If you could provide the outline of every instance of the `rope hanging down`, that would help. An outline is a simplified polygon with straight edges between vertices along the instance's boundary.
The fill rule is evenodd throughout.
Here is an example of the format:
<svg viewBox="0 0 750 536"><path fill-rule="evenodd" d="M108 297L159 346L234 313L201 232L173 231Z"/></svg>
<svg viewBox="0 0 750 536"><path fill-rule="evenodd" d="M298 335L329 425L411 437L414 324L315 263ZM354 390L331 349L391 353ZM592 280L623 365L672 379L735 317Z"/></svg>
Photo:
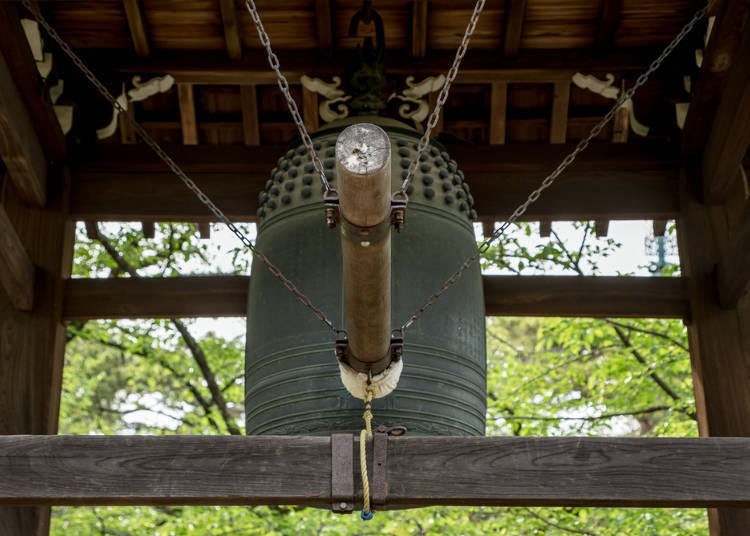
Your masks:
<svg viewBox="0 0 750 536"><path fill-rule="evenodd" d="M438 290L434 293L403 323L400 329L404 331L420 318L440 297L458 281L465 271L478 261L482 253L486 252L494 241L501 237L512 224L525 213L529 206L539 199L542 193L553 184L558 177L574 162L578 155L586 149L594 138L599 135L602 130L624 103L632 97L692 30L698 22L703 19L715 0L711 0L706 6L696 12L692 18L671 41L660 54L636 80L632 87L625 91L607 113L576 146L542 182L539 187L530 193L525 201L515 209L511 216L477 247L477 251L465 259L458 269L450 276Z"/></svg>
<svg viewBox="0 0 750 536"><path fill-rule="evenodd" d="M201 202L249 249L290 292L326 326L336 333L340 332L322 310L314 305L308 296L303 292L274 265L233 222L198 186L131 115L124 113L126 111L104 85L47 21L28 0L22 0L22 4L30 13L95 88L117 111L121 113L141 138ZM317 154L313 149L312 155L322 170ZM323 175L324 187L328 184Z"/></svg>

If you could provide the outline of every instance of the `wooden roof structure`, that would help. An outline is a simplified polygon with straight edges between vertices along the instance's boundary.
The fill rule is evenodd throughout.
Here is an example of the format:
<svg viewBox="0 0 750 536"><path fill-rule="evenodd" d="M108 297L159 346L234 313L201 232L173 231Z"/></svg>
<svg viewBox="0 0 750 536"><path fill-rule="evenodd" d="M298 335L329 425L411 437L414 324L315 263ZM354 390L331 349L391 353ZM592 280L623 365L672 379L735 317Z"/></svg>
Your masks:
<svg viewBox="0 0 750 536"><path fill-rule="evenodd" d="M622 108L570 170L523 216L547 233L553 220L597 220L597 233L605 234L610 219L649 219L662 234L667 220L677 219L683 278L485 277L487 315L675 317L688 321L700 432L712 440L534 440L529 444L511 440L390 438L389 469L404 473L416 458L443 448L476 453L523 452L502 468L488 459L480 474L499 476L474 494L461 485L447 458L430 458L437 480L390 490L393 506L421 504L490 504L716 506L710 513L712 535L746 534L750 528L750 438L750 428L750 212L747 208L747 151L750 144L750 7L741 0L719 0L711 7L711 25L692 33L634 98L631 112ZM162 280L70 280L74 222L141 221L148 235L157 221L196 222L207 236L211 216L136 137L126 121L112 122L112 112L47 37L37 38L19 1L0 3L0 154L4 168L0 185L0 432L0 491L0 527L8 534L44 534L49 504L268 504L291 500L299 504L330 503L330 438L302 438L279 446L318 460L306 489L270 489L236 453L251 447L273 477L283 482L286 468L269 458L275 448L262 438L147 439L23 437L56 433L66 319L245 315L246 278L224 276ZM479 218L487 227L504 219L612 106L612 91L629 86L702 4L691 0L489 0L434 136L447 147L470 181ZM231 0L70 0L34 3L64 39L117 95L169 74L174 79L143 100L131 100L128 110L234 220L255 221L257 193L296 133L243 2ZM318 109L325 99L301 83L304 75L329 80L342 74L358 40L348 36L349 22L362 3L349 0L257 1L258 6L309 130L324 125ZM402 93L410 75L417 81L446 72L474 4L467 0L380 0L372 4L385 21L387 93ZM190 454L201 451L230 457L253 484L239 490L219 478L170 495L143 484L138 475L176 482L194 468ZM141 455L183 460L160 472L145 463L127 475L110 468L124 483L117 489L96 484L98 459L127 446ZM533 473L535 455L550 448L565 467L560 482L586 471L602 485L561 495L544 486L548 474ZM74 491L64 485L65 464L54 460L59 455L78 460L75 471L91 478ZM598 453L612 448L614 473L588 466L578 452ZM197 472L218 470L204 457ZM516 487L502 486L518 470ZM440 482L440 468L455 476ZM612 474L620 487L605 484Z"/></svg>

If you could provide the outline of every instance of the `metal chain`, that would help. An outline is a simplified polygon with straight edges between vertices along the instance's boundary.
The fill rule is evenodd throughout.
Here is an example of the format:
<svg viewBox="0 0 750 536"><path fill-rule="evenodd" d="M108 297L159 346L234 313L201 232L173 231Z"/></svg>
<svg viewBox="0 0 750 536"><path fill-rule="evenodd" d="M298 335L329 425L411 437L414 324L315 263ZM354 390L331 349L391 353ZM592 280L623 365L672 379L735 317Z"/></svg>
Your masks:
<svg viewBox="0 0 750 536"><path fill-rule="evenodd" d="M447 100L451 86L459 72L460 64L467 51L470 40L475 30L480 15L485 5L485 0L477 0L474 10L465 30L461 43L456 52L452 65L447 74L446 79L438 95L435 106L430 115L425 126L425 130L418 144L415 157L411 162L406 175L401 185L401 192L405 193L407 187L413 179L418 165L423 154L430 142L431 132L438 122L442 108Z"/></svg>
<svg viewBox="0 0 750 536"><path fill-rule="evenodd" d="M234 223L223 211L216 206L213 202L161 147L133 117L125 113L125 109L80 58L32 5L29 0L22 0L22 4L34 17L75 65L104 98L119 112L124 116L136 132L143 140L169 168L206 207L249 249L290 292L324 324L334 332L339 331L321 309L315 306L307 295L306 295L273 264Z"/></svg>
<svg viewBox="0 0 750 536"><path fill-rule="evenodd" d="M454 285L467 269L477 262L481 255L488 250L492 243L503 235L509 227L525 213L530 205L537 201L543 192L552 185L555 181L575 160L580 153L586 149L594 138L599 135L606 124L610 121L625 102L632 98L635 93L661 65L680 43L704 17L713 4L713 0L704 7L696 12L693 17L670 42L661 53L636 80L632 87L625 91L607 113L576 146L542 182L539 187L530 193L525 201L514 210L510 217L477 247L477 251L466 259L461 265L444 283L438 290L429 297L421 307L417 309L401 327L404 331L421 317L427 309L431 306L449 289Z"/></svg>
<svg viewBox="0 0 750 536"><path fill-rule="evenodd" d="M297 104L291 94L289 82L280 69L280 61L272 49L269 35L265 30L254 0L245 0L246 7L254 23L261 43L265 48L269 65L276 75L278 85L287 103L290 113L315 168L319 175L323 186L326 192L330 192L334 190L327 179L324 168L305 125Z"/></svg>

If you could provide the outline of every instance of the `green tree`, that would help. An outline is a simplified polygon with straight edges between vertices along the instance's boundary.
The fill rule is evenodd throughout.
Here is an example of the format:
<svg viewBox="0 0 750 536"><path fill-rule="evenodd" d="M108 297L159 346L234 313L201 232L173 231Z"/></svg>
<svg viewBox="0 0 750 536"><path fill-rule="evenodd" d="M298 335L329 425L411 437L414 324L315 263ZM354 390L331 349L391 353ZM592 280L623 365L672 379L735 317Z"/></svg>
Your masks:
<svg viewBox="0 0 750 536"><path fill-rule="evenodd" d="M697 436L685 329L678 320L495 318L488 320L488 434L525 436L602 435ZM196 338L194 323L174 320L152 321L96 321L69 325L60 425L61 434L232 434L244 432L243 339L226 340L212 332ZM58 535L101 535L124 536L159 535L415 534L588 535L592 536L702 534L706 532L705 512L698 509L546 508L428 508L395 512L378 512L371 522L362 522L357 515L337 516L323 510L280 507L133 507L55 508L51 533ZM221 252L198 240L192 225L159 225L156 239L145 241L136 227L108 225L87 236L80 230L76 250L75 275L90 277L172 276L185 271L210 271L219 256L229 254L234 271L246 274L250 258L240 247ZM573 276L598 272L598 261L619 246L612 240L594 238L591 224L580 223L580 241L573 247L554 234L549 241L529 247L530 225L519 225L500 245L489 250L483 261L486 267L499 267L510 273L533 273L552 269L569 271Z"/></svg>

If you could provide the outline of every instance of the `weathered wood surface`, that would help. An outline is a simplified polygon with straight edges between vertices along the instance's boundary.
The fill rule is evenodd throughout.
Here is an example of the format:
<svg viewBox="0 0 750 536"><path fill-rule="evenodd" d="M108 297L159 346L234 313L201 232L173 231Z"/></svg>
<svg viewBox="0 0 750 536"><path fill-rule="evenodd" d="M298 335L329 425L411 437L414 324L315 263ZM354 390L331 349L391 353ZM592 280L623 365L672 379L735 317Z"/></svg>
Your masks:
<svg viewBox="0 0 750 536"><path fill-rule="evenodd" d="M720 304L726 308L735 308L748 289L750 282L750 205L748 205L743 212L740 223L733 231L730 239L721 255L721 259L717 268L717 281Z"/></svg>
<svg viewBox="0 0 750 536"><path fill-rule="evenodd" d="M412 5L412 45L411 49L412 57L417 58L424 58L427 52L428 15L428 0L413 0Z"/></svg>
<svg viewBox="0 0 750 536"><path fill-rule="evenodd" d="M0 204L0 284L13 304L18 310L27 311L32 310L34 295L34 267L6 212L4 207Z"/></svg>
<svg viewBox="0 0 750 536"><path fill-rule="evenodd" d="M150 56L150 45L141 3L141 0L123 0L123 4L130 33L134 49L137 55L142 57L146 57Z"/></svg>
<svg viewBox="0 0 750 536"><path fill-rule="evenodd" d="M408 437L388 438L386 509L435 505L651 506L667 507L750 506L750 439L584 438L518 438ZM127 505L176 504L238 505L289 504L331 508L331 446L329 437L206 437L192 436L158 437L0 436L0 505ZM357 490L357 502L361 503L361 488ZM355 456L354 474L359 471Z"/></svg>
<svg viewBox="0 0 750 536"><path fill-rule="evenodd" d="M500 276L484 275L483 279L487 316L533 315L537 316L624 317L684 317L688 310L684 279L678 278L542 276ZM65 285L65 302L63 313L66 320L80 320L98 318L130 318L228 316L245 316L249 276L186 276L173 278L70 279Z"/></svg>
<svg viewBox="0 0 750 536"><path fill-rule="evenodd" d="M182 135L182 141L184 145L198 145L198 131L196 117L196 113L194 97L194 90L192 84L178 84L178 95Z"/></svg>
<svg viewBox="0 0 750 536"><path fill-rule="evenodd" d="M227 53L229 58L234 59L240 59L242 56L242 45L239 26L239 19L234 0L219 0L219 3Z"/></svg>
<svg viewBox="0 0 750 536"><path fill-rule="evenodd" d="M532 205L522 219L529 221L544 219L670 219L676 217L678 206L676 170L677 164L669 145L657 144L641 146L632 144L604 144L591 146L538 202ZM80 220L169 221L214 221L214 217L146 147L136 146L102 147L85 155L86 160L74 165L71 209L73 217ZM562 159L572 147L566 145L517 146L449 146L448 150L465 174L477 203L476 208L482 218L500 220L508 216ZM257 208L257 194L264 186L279 156L286 152L286 148L254 147L195 147L167 146L166 149L183 168L228 215L240 221L254 221Z"/></svg>
<svg viewBox="0 0 750 536"><path fill-rule="evenodd" d="M527 0L506 0L505 26L504 31L503 48L503 52L506 57L515 57L519 55L522 32L526 9Z"/></svg>
<svg viewBox="0 0 750 536"><path fill-rule="evenodd" d="M217 316L246 316L249 276L215 276L187 276L170 278L71 279L66 282L63 315L66 320L80 320L96 318L155 318Z"/></svg>
<svg viewBox="0 0 750 536"><path fill-rule="evenodd" d="M550 125L550 143L557 144L565 143L567 139L568 113L570 102L570 81L559 81L554 84L553 104Z"/></svg>
<svg viewBox="0 0 750 536"><path fill-rule="evenodd" d="M689 312L684 281L680 278L628 277L525 276L483 276L486 316L563 316L586 317L658 317L685 318Z"/></svg>

